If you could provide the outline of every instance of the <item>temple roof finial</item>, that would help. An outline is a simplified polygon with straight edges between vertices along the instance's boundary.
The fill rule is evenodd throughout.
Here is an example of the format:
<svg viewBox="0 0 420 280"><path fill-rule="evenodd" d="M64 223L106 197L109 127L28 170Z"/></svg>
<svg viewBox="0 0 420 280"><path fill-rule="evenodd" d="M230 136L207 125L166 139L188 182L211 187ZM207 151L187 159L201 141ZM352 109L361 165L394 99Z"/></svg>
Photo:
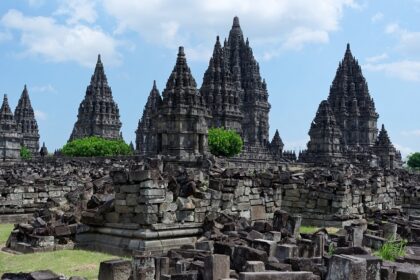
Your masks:
<svg viewBox="0 0 420 280"><path fill-rule="evenodd" d="M98 54L97 63L102 63L101 60L101 56L102 55Z"/></svg>
<svg viewBox="0 0 420 280"><path fill-rule="evenodd" d="M239 19L236 15L234 18L232 27L240 27Z"/></svg>
<svg viewBox="0 0 420 280"><path fill-rule="evenodd" d="M156 89L157 88L156 84L156 80L154 80L153 83L153 89Z"/></svg>
<svg viewBox="0 0 420 280"><path fill-rule="evenodd" d="M178 56L185 56L184 49L183 45L182 47L181 45L179 48Z"/></svg>

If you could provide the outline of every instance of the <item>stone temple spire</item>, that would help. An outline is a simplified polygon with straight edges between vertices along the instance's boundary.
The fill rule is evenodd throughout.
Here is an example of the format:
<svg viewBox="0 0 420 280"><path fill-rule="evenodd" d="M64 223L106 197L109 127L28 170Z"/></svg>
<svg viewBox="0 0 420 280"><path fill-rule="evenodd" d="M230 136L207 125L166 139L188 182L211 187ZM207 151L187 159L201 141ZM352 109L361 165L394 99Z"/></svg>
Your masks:
<svg viewBox="0 0 420 280"><path fill-rule="evenodd" d="M144 155L150 153L156 152L156 129L153 125L155 115L158 111L162 103L162 99L156 85L156 81L154 81L152 89L150 92L148 99L143 111L143 115L138 124L138 127L136 133L136 149L139 153Z"/></svg>
<svg viewBox="0 0 420 280"><path fill-rule="evenodd" d="M401 154L396 150L389 137L384 125L382 124L381 129L377 138L375 146L373 148L378 159L378 165L383 168L395 168L401 166Z"/></svg>
<svg viewBox="0 0 420 280"><path fill-rule="evenodd" d="M307 149L304 160L310 162L323 161L341 157L341 144L342 134L328 101L324 100L319 106L318 110L309 130L310 141L308 142Z"/></svg>
<svg viewBox="0 0 420 280"><path fill-rule="evenodd" d="M200 92L205 99L208 106L213 117L209 126L212 127L222 127L234 130L242 135L242 126L241 124L243 117L241 110L242 101L240 97L240 92L236 90L231 78L231 74L228 67L225 59L224 50L220 43L219 36L217 36L212 58L210 59L209 66L204 75L203 82Z"/></svg>
<svg viewBox="0 0 420 280"><path fill-rule="evenodd" d="M163 93L163 103L170 106L175 107L182 105L191 105L196 103L200 103L200 97L198 94L197 85L195 80L192 75L191 71L187 63L186 57L184 51L184 47L181 46L178 53L176 63L170 76L167 81L165 89Z"/></svg>
<svg viewBox="0 0 420 280"><path fill-rule="evenodd" d="M388 135L388 133L383 123L377 139L376 144L378 146L391 146L392 144Z"/></svg>
<svg viewBox="0 0 420 280"><path fill-rule="evenodd" d="M154 125L157 129L157 152L169 155L185 157L192 155L202 154L206 153L207 149L208 118L210 118L204 99L198 91L196 83L188 66L183 47L179 47L176 63L164 89L162 104L156 119L154 121Z"/></svg>
<svg viewBox="0 0 420 280"><path fill-rule="evenodd" d="M40 138L38 129L37 120L36 122L34 111L32 107L28 92L26 85L25 85L17 106L15 109L14 115L16 122L19 126L23 137L23 146L29 149L32 154L37 154L39 150L39 138Z"/></svg>
<svg viewBox="0 0 420 280"><path fill-rule="evenodd" d="M0 109L0 156L3 161L9 159L14 159L19 158L20 154L21 144L22 140L22 136L19 125L15 121L13 114L8 103L7 95L4 95L3 103Z"/></svg>
<svg viewBox="0 0 420 280"><path fill-rule="evenodd" d="M78 117L69 140L91 136L97 136L109 139L120 139L120 133L121 125L118 106L113 100L111 88L109 87L100 55L99 54L94 73L91 78L90 84L87 88L85 97L79 106Z"/></svg>
<svg viewBox="0 0 420 280"><path fill-rule="evenodd" d="M361 68L356 59L352 54L349 43L347 45L343 60L340 63L330 89L330 93L328 99L329 103L337 121L342 131L344 139L344 143L351 148L358 149L365 147L374 146L377 135L377 120L379 115L376 112L375 105L369 93L368 86L362 72Z"/></svg>
<svg viewBox="0 0 420 280"><path fill-rule="evenodd" d="M270 150L275 157L276 159L280 159L282 156L284 144L281 138L278 130L276 128L276 131L270 144Z"/></svg>

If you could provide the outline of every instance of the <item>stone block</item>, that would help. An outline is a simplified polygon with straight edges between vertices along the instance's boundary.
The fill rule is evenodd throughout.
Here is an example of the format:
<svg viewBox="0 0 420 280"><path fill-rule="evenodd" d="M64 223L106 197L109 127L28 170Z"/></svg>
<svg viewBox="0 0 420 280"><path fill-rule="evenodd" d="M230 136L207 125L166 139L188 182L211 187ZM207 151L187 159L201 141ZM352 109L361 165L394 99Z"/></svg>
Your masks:
<svg viewBox="0 0 420 280"><path fill-rule="evenodd" d="M255 221L256 220L262 220L266 219L266 215L265 206L260 205L258 206L251 206L251 220Z"/></svg>
<svg viewBox="0 0 420 280"><path fill-rule="evenodd" d="M290 272L270 271L267 271L263 272L241 272L239 275L239 280L315 280L320 279L319 277L310 272Z"/></svg>
<svg viewBox="0 0 420 280"><path fill-rule="evenodd" d="M273 241L266 240L262 239L255 239L251 241L251 247L256 249L264 251L267 253L268 257L271 257L275 256L277 247L277 242Z"/></svg>
<svg viewBox="0 0 420 280"><path fill-rule="evenodd" d="M283 244L281 245L277 245L275 256L277 259L282 260L298 257L299 248L296 245L292 244Z"/></svg>
<svg viewBox="0 0 420 280"><path fill-rule="evenodd" d="M132 218L133 222L143 225L148 225L157 223L158 219L157 214L142 213L138 213Z"/></svg>
<svg viewBox="0 0 420 280"><path fill-rule="evenodd" d="M382 261L379 257L367 255L355 255L353 256L358 257L366 260L366 268L367 272L366 276L366 280L381 280L381 267Z"/></svg>
<svg viewBox="0 0 420 280"><path fill-rule="evenodd" d="M197 250L201 250L206 251L213 252L214 248L214 241L210 240L205 240L207 241L199 241L195 243L195 246Z"/></svg>
<svg viewBox="0 0 420 280"><path fill-rule="evenodd" d="M98 280L127 280L130 278L132 270L131 267L131 261L127 260L118 259L116 260L110 260L101 262L100 264Z"/></svg>
<svg viewBox="0 0 420 280"><path fill-rule="evenodd" d="M155 260L155 278L157 279L161 279L161 276L169 274L169 267L170 261L168 257L156 257Z"/></svg>
<svg viewBox="0 0 420 280"><path fill-rule="evenodd" d="M160 177L159 171L157 170L130 170L128 173L129 180L132 182L137 183L142 182L148 180L156 179Z"/></svg>
<svg viewBox="0 0 420 280"><path fill-rule="evenodd" d="M265 263L268 259L267 253L264 251L252 248L245 246L237 246L234 251L233 254L232 260L233 268L238 271L243 271L245 267L246 262L249 261L261 261Z"/></svg>
<svg viewBox="0 0 420 280"><path fill-rule="evenodd" d="M155 260L153 257L145 256L134 256L132 260L133 278L135 280L155 280Z"/></svg>
<svg viewBox="0 0 420 280"><path fill-rule="evenodd" d="M194 222L195 220L195 215L194 211L177 211L176 214L177 220L180 222Z"/></svg>
<svg viewBox="0 0 420 280"><path fill-rule="evenodd" d="M226 255L215 254L207 256L204 260L204 269L203 280L216 280L225 278L229 278L230 270L230 257Z"/></svg>
<svg viewBox="0 0 420 280"><path fill-rule="evenodd" d="M348 255L335 255L330 258L329 265L328 274L326 280L355 280L366 279L367 273L366 260L362 258L357 257Z"/></svg>
<svg viewBox="0 0 420 280"><path fill-rule="evenodd" d="M245 265L245 272L261 272L265 271L265 264L263 262L259 261L247 261Z"/></svg>

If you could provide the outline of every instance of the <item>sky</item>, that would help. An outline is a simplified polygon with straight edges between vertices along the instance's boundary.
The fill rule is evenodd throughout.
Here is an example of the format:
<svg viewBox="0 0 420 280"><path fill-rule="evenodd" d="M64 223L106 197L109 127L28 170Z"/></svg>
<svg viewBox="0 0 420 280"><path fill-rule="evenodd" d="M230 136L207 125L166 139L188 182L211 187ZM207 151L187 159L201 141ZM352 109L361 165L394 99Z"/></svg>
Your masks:
<svg viewBox="0 0 420 280"><path fill-rule="evenodd" d="M234 15L239 17L244 36L248 38L260 67L262 77L266 79L271 106L270 119L270 136L278 129L287 149L304 149L309 138L307 133L320 102L327 98L339 61L343 58L347 43L350 43L353 55L358 59L379 113L378 128L383 122L393 143L405 156L420 149L420 0L204 0L0 0L0 94L8 94L10 106L14 109L26 83L40 130L41 139L51 151L60 148L67 142L77 117L77 110L84 96L95 66L97 55L101 55L113 96L119 107L123 136L127 142L135 141L135 132L154 79L161 93L175 63L178 46L184 46L188 62L197 83L201 85L217 35L223 39L228 36Z"/></svg>

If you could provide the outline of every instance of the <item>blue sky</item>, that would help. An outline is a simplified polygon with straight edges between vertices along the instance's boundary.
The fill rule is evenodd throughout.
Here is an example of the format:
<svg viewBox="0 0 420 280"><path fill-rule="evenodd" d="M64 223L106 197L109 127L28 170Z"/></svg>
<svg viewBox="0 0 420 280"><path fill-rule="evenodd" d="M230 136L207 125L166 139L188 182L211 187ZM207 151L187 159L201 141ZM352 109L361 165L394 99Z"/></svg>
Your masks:
<svg viewBox="0 0 420 280"><path fill-rule="evenodd" d="M349 0L262 0L258 6L254 0L137 0L18 0L0 0L0 94L8 93L10 105L14 108L25 84L27 85L40 129L41 138L51 150L61 147L68 139L77 116L77 110L92 75L98 53L101 53L107 76L120 111L123 135L127 142L134 141L137 124L154 79L161 92L174 65L178 46L184 45L189 65L197 82L200 86L217 36L226 37L231 27L233 16L238 15L244 35L248 37L260 66L261 74L267 81L272 109L270 115L270 136L278 129L287 149L304 149L308 138L307 133L320 101L326 99L339 62L343 57L347 42L351 44L352 52L359 61L380 115L378 126L384 123L394 144L405 154L420 150L420 0L389 0L385 1Z"/></svg>

